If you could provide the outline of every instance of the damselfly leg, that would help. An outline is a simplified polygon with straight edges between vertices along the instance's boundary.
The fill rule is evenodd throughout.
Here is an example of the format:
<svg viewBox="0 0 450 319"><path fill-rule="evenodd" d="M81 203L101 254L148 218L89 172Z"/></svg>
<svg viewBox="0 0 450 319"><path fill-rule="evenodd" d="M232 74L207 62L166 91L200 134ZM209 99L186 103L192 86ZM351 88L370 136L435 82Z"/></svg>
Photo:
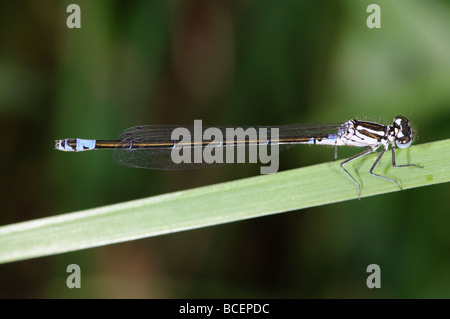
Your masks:
<svg viewBox="0 0 450 319"><path fill-rule="evenodd" d="M358 188L358 198L360 201L361 189L361 185L348 171L344 166L344 165L349 163L357 159L374 152L376 151L377 147L368 146L366 151L363 152L355 155L344 161L340 163L340 166L353 181L357 184Z"/></svg>
<svg viewBox="0 0 450 319"><path fill-rule="evenodd" d="M373 146L369 146L367 150L352 157L342 162L340 166L347 174L358 186L358 200L360 200L361 192L361 185L348 171L344 166L346 164L364 156L372 153L376 151L377 147ZM371 175L382 178L389 181L394 182L402 191L403 189L399 182L392 178L382 175L373 172L376 167L388 149L388 143L379 154L379 155L370 169L369 172ZM396 162L395 147L396 146L392 145L392 166L396 168L404 167L408 167L415 166L413 167L424 168L416 164L407 164L397 165Z"/></svg>

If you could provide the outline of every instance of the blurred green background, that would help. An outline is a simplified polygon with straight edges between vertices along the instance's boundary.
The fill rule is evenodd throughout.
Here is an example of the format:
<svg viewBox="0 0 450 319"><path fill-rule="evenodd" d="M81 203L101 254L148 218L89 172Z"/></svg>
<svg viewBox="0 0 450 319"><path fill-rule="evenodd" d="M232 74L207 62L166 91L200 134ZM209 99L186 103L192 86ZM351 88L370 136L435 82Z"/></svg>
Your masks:
<svg viewBox="0 0 450 319"><path fill-rule="evenodd" d="M68 154L54 151L54 139L70 137L114 139L124 128L140 124L193 124L193 119L202 119L205 125L271 125L313 122L339 122L354 118L391 123L396 114L410 117L420 133L419 144L450 137L450 2L442 0L415 0L375 1L381 8L381 29L368 29L366 7L374 1L233 1L229 0L141 1L98 0L86 1L20 0L0 3L0 119L2 134L0 165L1 174L0 225L8 224L258 175L259 165L244 165L210 169L172 172L133 169L115 164L109 151ZM73 298L216 298L450 298L450 243L449 184L443 184L304 210L25 261L0 265L0 297ZM333 148L300 146L280 155L281 171L333 160ZM82 288L71 290L66 287L66 266L73 263L82 266ZM66 8L71 2L81 5L82 29L68 29ZM366 288L367 265L380 264L382 289ZM357 149L339 150L340 159L356 153Z"/></svg>

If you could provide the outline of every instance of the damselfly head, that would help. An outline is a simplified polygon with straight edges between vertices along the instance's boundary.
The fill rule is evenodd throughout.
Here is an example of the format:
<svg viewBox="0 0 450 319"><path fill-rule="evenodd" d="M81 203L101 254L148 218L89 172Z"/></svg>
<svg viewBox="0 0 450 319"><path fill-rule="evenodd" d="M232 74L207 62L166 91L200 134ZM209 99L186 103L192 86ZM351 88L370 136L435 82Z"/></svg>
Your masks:
<svg viewBox="0 0 450 319"><path fill-rule="evenodd" d="M413 132L409 123L408 119L402 116L398 116L394 118L393 127L394 129L395 139L397 147L401 149L408 148L411 144L413 140Z"/></svg>

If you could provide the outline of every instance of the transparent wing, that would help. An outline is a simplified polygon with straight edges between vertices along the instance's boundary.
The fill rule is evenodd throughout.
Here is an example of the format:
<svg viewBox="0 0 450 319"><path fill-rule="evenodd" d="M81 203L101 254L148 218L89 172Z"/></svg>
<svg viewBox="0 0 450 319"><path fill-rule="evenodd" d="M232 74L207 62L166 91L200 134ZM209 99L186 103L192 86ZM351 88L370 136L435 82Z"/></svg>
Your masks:
<svg viewBox="0 0 450 319"><path fill-rule="evenodd" d="M246 134L244 139L235 138L227 140L227 130L228 126L215 126L213 131L207 131L208 127L200 128L192 126L154 126L150 125L130 127L119 135L120 142L114 151L114 159L120 164L127 166L139 168L169 170L202 168L223 165L227 162L238 163L244 159L247 164L253 154L253 160L259 161L260 152L269 156L271 151L283 151L298 143L288 142L295 138L305 138L336 133L341 124L306 124L301 125L267 126L253 126L239 127ZM273 128L279 128L278 140L272 135ZM215 160L209 163L204 160L208 155ZM260 130L267 132L266 136L260 134ZM192 140L195 143L187 143ZM195 144L196 140L201 142ZM256 133L257 137L251 134Z"/></svg>
<svg viewBox="0 0 450 319"><path fill-rule="evenodd" d="M280 137L293 136L291 135L300 136L314 136L320 134L334 134L342 125L342 123L312 123L308 124L298 124L275 126L238 126L246 130L249 128L266 128L270 132L270 128L278 128L279 130ZM178 128L186 128L192 135L195 131L194 126L190 125L189 126L171 125L143 125L139 126L136 126L125 129L118 137L119 140L130 138L144 138L165 140L170 139L173 131ZM227 128L237 128L232 126L213 126L219 129L225 134ZM197 129L197 133L203 133L209 126Z"/></svg>

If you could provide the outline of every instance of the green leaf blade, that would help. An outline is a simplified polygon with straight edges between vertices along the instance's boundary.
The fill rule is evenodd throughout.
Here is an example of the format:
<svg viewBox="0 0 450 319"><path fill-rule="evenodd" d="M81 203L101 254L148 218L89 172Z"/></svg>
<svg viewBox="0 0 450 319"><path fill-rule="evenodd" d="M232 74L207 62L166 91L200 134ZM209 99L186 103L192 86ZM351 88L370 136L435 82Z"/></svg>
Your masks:
<svg viewBox="0 0 450 319"><path fill-rule="evenodd" d="M156 196L87 210L34 220L0 227L0 263L4 263L67 252L181 231L225 223L338 202L357 198L357 186L341 169L337 161L261 176ZM387 153L374 172L396 179L405 189L447 182L450 180L450 139L416 146L397 152L397 164L415 163L424 167L392 168L391 158ZM400 190L394 183L369 175L368 171L376 158L376 153L348 165L349 172L362 184L361 198Z"/></svg>

